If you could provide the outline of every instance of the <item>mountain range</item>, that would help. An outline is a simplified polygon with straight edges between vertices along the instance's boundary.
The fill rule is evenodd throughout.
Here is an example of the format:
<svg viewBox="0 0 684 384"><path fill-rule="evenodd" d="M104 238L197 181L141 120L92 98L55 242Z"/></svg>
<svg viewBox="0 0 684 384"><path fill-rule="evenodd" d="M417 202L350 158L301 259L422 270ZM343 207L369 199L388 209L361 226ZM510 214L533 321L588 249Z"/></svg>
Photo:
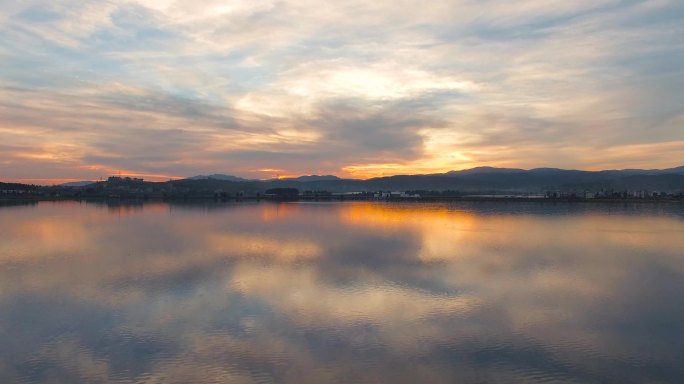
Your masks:
<svg viewBox="0 0 684 384"><path fill-rule="evenodd" d="M591 171L550 168L521 169L511 168L481 167L435 174L400 175L372 178L364 180L354 179L343 179L329 175L322 176L312 175L293 178L262 180L247 180L237 177L223 175L224 179L214 178L216 181L223 180L239 181L238 185L233 186L251 189L261 189L277 187L289 187L304 190L326 190L334 192L385 190L452 190L466 192L540 192L552 190L565 191L635 190L678 192L684 191L684 166L675 168L642 170L636 169ZM188 181L178 180L171 182L189 186ZM213 187L218 187L222 184L213 182ZM184 180L199 180L195 177Z"/></svg>
<svg viewBox="0 0 684 384"><path fill-rule="evenodd" d="M192 180L206 180L210 179L215 180L223 180L240 182L245 181L261 181L257 179L248 179L236 176L229 175L223 174L213 174L209 175L199 175L186 178ZM279 180L298 181L304 182L315 181L321 181L340 180L340 178L336 176L332 175L303 175L305 176L283 178Z"/></svg>
<svg viewBox="0 0 684 384"><path fill-rule="evenodd" d="M187 178L193 180L204 180L211 179L216 180L237 181L235 182L244 181L249 181L249 179L247 179L236 176L221 174L214 174L210 175L199 175Z"/></svg>
<svg viewBox="0 0 684 384"><path fill-rule="evenodd" d="M636 169L591 171L550 168L521 169L511 168L481 167L435 174L399 175L366 179L344 179L331 175L308 175L290 178L257 180L222 174L201 175L164 182L143 182L149 188L163 188L167 186L190 191L206 191L221 190L230 193L241 191L248 193L259 193L271 188L296 188L300 190L340 192L389 190L400 191L430 190L435 191L457 191L467 193L536 193L550 191L655 191L680 193L684 191L684 166L675 168L642 170ZM85 188L95 188L105 182L84 182L66 183L60 187ZM0 183L0 189L15 189L22 184L14 184Z"/></svg>
<svg viewBox="0 0 684 384"><path fill-rule="evenodd" d="M84 181L86 180L82 181L68 182L60 184L57 186L66 187L72 187L76 188L78 187L82 187L95 183L95 181Z"/></svg>

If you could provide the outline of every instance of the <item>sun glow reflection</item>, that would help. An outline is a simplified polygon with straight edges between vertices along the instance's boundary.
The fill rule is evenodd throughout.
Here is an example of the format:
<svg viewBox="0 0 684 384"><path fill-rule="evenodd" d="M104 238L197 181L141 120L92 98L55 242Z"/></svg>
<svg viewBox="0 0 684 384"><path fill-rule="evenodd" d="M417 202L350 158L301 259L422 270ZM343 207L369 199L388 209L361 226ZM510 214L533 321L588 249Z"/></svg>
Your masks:
<svg viewBox="0 0 684 384"><path fill-rule="evenodd" d="M343 353L330 356L355 368L368 362L369 354L356 357L360 349L390 351L401 358L391 364L413 363L451 346L469 353L470 342L494 337L492 351L521 338L520 349L529 348L529 339L543 344L542 355L549 350L586 356L590 367L596 366L592 356L612 354L626 360L635 349L615 340L616 332L605 333L605 321L588 328L597 308L643 294L643 288L664 279L669 283L643 297L643 309L653 311L653 298L675 289L684 270L680 251L684 246L682 216L621 214L617 205L591 213L576 205L570 206L512 204L323 202L313 203L216 203L200 202L128 204L117 202L45 202L30 206L0 208L0 304L20 302L37 307L44 316L32 316L25 332L8 332L14 346L26 342L31 350L20 355L23 362L44 361L69 372L98 370L101 362L113 365L123 351L154 366L135 380L184 376L179 382L238 382L233 374L207 379L206 372L246 361L246 370L286 362L307 375L277 381L288 383L331 382L345 372L319 376L330 368L315 358L321 353ZM173 347L167 351L182 357L156 366L147 348L139 352L129 344L101 346L101 334L115 334L114 342L131 338L145 342L151 335ZM130 370L121 370L120 376L84 376L83 382L130 381ZM96 315L105 309L121 318L116 326ZM435 380L423 377L392 383L455 382L454 378ZM438 368L453 372L453 354L446 353ZM670 315L678 292L671 293L672 300L662 302L662 313ZM384 378L396 371L383 363L374 376ZM46 329L57 329L39 342L27 337ZM326 334L325 342L312 348L310 334ZM65 314L84 327L61 327ZM92 343L76 342L74 338L93 333L96 338ZM654 334L662 329L661 316L652 316ZM664 336L662 345L670 345L671 338ZM608 319L617 318L612 305ZM642 361L653 359L648 349Z"/></svg>

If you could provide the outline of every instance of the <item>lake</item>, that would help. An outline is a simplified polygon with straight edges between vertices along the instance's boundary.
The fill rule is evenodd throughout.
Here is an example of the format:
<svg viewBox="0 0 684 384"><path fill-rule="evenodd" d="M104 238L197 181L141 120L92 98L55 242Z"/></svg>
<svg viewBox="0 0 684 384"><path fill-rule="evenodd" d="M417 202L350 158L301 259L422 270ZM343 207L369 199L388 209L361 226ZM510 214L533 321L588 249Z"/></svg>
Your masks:
<svg viewBox="0 0 684 384"><path fill-rule="evenodd" d="M385 203L359 202L309 203L233 202L116 204L76 202L44 202L0 207L0 383L320 383L680 383L684 381L684 208L683 204L637 204L486 202L460 203Z"/></svg>

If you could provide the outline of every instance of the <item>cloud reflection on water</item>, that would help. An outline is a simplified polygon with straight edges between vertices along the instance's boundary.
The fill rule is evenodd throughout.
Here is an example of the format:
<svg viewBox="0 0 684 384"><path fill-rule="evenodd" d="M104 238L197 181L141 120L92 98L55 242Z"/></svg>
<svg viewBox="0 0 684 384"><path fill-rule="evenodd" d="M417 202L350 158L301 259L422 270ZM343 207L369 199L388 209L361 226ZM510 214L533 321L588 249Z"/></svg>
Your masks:
<svg viewBox="0 0 684 384"><path fill-rule="evenodd" d="M110 206L84 203L41 203L36 206L0 209L0 333L6 342L0 349L0 380L7 382L204 382L454 382L494 382L559 380L577 382L674 380L684 375L676 360L684 341L684 311L671 305L684 291L684 223L679 205L665 209L666 213L646 207L490 204L473 205L352 203L346 204L239 204Z"/></svg>

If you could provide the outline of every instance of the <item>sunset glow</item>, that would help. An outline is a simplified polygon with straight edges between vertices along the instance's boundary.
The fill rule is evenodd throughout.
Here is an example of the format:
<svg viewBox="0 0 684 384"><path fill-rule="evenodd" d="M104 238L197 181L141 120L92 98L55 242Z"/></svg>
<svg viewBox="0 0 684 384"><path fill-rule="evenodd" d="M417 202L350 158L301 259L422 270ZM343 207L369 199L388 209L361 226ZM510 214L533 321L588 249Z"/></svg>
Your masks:
<svg viewBox="0 0 684 384"><path fill-rule="evenodd" d="M684 82L684 5L676 0L563 2L462 0L432 3L405 1L346 2L276 1L96 0L30 1L0 3L0 180L50 184L124 174L159 181L215 172L258 179L320 173L356 178L401 174L438 173L480 166L531 168L550 167L581 169L667 168L680 165L684 147L684 108L680 98Z"/></svg>

